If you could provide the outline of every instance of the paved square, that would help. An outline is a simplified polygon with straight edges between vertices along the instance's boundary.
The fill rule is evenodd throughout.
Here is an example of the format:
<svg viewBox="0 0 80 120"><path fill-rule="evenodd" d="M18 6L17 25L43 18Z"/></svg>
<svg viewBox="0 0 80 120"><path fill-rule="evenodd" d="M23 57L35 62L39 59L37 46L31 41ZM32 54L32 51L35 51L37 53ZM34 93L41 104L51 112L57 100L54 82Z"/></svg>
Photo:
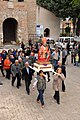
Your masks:
<svg viewBox="0 0 80 120"><path fill-rule="evenodd" d="M36 87L34 91L32 89L32 84L31 87L31 92L30 96L28 95L27 94L25 90L25 85L24 81L22 81L22 85L19 90L18 88L17 90L16 86L16 82L14 87L11 86L11 79L10 81L2 77L1 78L1 74L0 74L0 78L3 82L3 86L0 86L0 120L80 120L80 67L77 67L70 64L68 64L67 67L67 79L65 80L66 86L66 93L60 92L60 99L61 103L60 105L56 104L56 103L53 99L53 92L54 92L52 87L53 79L51 74L51 80L48 84L47 82L47 87L45 91L44 97L45 101L45 108L43 109L40 104L36 103L37 92ZM35 77L34 75L33 79L34 81L34 77ZM33 81L32 82L33 84Z"/></svg>

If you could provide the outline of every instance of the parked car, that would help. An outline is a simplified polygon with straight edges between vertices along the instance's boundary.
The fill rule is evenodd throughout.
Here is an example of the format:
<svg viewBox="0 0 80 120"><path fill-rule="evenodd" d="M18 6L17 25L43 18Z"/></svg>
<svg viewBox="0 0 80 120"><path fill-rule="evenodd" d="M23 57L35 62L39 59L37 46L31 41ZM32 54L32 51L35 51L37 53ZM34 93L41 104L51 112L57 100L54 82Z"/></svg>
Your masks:
<svg viewBox="0 0 80 120"><path fill-rule="evenodd" d="M71 50L74 43L74 37L58 37L60 38L56 41L56 45L60 46L62 48L66 48L67 43L70 42L70 46Z"/></svg>
<svg viewBox="0 0 80 120"><path fill-rule="evenodd" d="M54 38L46 37L47 41L47 44L54 44L55 42Z"/></svg>

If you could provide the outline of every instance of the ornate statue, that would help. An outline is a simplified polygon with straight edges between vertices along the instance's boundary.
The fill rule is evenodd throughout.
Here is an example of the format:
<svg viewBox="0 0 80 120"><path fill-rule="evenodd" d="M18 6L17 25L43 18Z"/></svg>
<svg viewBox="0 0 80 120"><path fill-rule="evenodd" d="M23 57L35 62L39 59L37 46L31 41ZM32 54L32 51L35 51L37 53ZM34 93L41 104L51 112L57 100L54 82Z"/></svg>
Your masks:
<svg viewBox="0 0 80 120"><path fill-rule="evenodd" d="M39 50L38 55L38 61L41 62L48 62L50 58L50 53L49 46L46 45L46 40L47 42L46 38L42 38L42 45Z"/></svg>

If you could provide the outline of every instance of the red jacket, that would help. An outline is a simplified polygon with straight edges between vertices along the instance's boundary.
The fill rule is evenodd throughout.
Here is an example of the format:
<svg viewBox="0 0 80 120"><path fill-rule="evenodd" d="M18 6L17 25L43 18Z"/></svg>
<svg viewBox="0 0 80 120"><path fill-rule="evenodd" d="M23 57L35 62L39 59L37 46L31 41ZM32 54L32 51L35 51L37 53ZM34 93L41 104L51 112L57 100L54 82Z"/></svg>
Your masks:
<svg viewBox="0 0 80 120"><path fill-rule="evenodd" d="M9 59L5 59L4 62L4 69L10 69L11 61Z"/></svg>

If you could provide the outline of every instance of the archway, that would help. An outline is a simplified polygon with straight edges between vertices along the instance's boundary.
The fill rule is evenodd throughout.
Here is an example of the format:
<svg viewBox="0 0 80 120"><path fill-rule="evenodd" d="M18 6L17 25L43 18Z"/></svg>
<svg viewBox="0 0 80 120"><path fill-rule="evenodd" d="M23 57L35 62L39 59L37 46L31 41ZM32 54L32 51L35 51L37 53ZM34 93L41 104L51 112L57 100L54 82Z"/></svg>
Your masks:
<svg viewBox="0 0 80 120"><path fill-rule="evenodd" d="M3 25L3 43L10 43L12 41L16 41L17 37L17 32L18 22L13 18L8 18L4 20Z"/></svg>
<svg viewBox="0 0 80 120"><path fill-rule="evenodd" d="M47 27L44 31L44 37L49 37L50 35L50 29L48 28Z"/></svg>

